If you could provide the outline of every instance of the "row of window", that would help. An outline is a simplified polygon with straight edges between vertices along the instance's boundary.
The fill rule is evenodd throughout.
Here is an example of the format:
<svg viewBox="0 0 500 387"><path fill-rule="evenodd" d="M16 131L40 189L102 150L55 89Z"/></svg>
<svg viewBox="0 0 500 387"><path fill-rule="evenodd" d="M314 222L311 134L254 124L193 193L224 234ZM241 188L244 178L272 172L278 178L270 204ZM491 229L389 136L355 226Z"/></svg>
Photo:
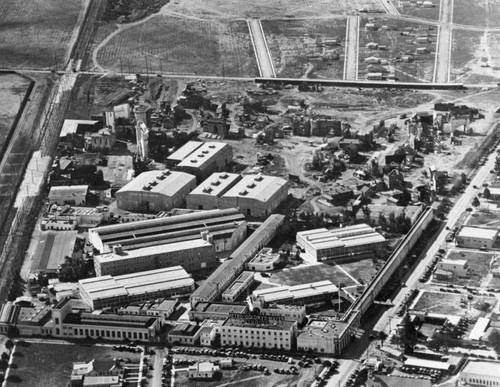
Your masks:
<svg viewBox="0 0 500 387"><path fill-rule="evenodd" d="M122 331L124 332L118 331L114 331L94 329L82 328L73 328L73 335L77 336L109 338L124 338L144 340L148 340L149 335L146 333L138 332ZM71 330L71 328L68 329Z"/></svg>
<svg viewBox="0 0 500 387"><path fill-rule="evenodd" d="M228 340L221 340L222 344L225 345L225 344L230 345L243 345L247 347L266 347L265 343L257 342L241 341L241 342L233 340L234 341ZM290 348L289 345L284 345L280 343L281 344L276 344L273 346L269 346L269 348L288 349Z"/></svg>
<svg viewBox="0 0 500 387"><path fill-rule="evenodd" d="M477 385L492 386L500 386L500 382L498 381L493 380L489 380L473 378L468 378L467 380L463 379L461 379L465 382L470 383Z"/></svg>

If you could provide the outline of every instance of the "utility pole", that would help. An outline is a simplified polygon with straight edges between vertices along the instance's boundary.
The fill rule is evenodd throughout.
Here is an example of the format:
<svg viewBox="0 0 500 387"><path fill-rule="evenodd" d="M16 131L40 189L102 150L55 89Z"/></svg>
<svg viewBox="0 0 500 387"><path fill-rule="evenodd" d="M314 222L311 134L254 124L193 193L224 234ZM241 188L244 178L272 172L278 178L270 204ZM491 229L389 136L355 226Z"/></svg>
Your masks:
<svg viewBox="0 0 500 387"><path fill-rule="evenodd" d="M124 74L123 73L123 69L121 56L119 60L120 64L120 75Z"/></svg>
<svg viewBox="0 0 500 387"><path fill-rule="evenodd" d="M163 74L162 66L163 68L162 64L162 60L163 59L159 58L160 68L160 73L161 77L163 75L162 72Z"/></svg>
<svg viewBox="0 0 500 387"><path fill-rule="evenodd" d="M148 64L147 55L145 55L146 71L147 76L149 79L149 73Z"/></svg>

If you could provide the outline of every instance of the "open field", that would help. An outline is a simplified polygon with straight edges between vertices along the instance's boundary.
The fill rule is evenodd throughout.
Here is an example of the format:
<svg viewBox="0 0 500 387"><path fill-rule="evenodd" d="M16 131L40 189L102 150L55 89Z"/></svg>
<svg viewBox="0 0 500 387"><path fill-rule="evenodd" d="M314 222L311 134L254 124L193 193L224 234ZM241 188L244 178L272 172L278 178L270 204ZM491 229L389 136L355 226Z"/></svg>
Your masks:
<svg viewBox="0 0 500 387"><path fill-rule="evenodd" d="M291 286L326 280L331 280L335 285L343 284L346 286L358 285L337 266L322 264L316 264L314 265L302 266L297 268L285 270L277 273L273 273L270 279L270 283L277 283Z"/></svg>
<svg viewBox="0 0 500 387"><path fill-rule="evenodd" d="M22 0L0 2L0 53L0 66L12 68L46 68L58 66L64 66L75 29L83 16L84 6L88 0L35 0L27 2Z"/></svg>
<svg viewBox="0 0 500 387"><path fill-rule="evenodd" d="M486 82L497 81L500 76L498 71L500 68L500 54L497 48L500 41L500 33L471 31L458 30L454 30L452 37L452 45L451 64L450 81L474 83L475 82Z"/></svg>
<svg viewBox="0 0 500 387"><path fill-rule="evenodd" d="M222 371L222 375L219 379L212 381L198 381L188 379L186 371L176 371L175 375L174 386L178 386L201 387L201 386L212 387L223 385L227 382L235 386L238 382L247 387L267 387L304 386L311 382L319 373L322 366L314 363L311 367L305 368L299 367L295 364L299 371L298 375L277 374L273 372L275 368L290 368L289 364L283 362L264 359L253 359L237 358L233 360L235 366L231 369ZM195 355L177 354L173 356L174 361L180 359L194 361L210 361L221 360L221 357L216 357L204 355ZM270 370L271 374L266 376L262 371L251 370L247 372L241 368L246 365L248 366L253 364L262 365ZM188 367L185 365L180 365L175 368L183 368Z"/></svg>
<svg viewBox="0 0 500 387"><path fill-rule="evenodd" d="M487 228L500 229L500 212L496 211L484 210L480 210L473 213L471 213L466 223L469 226L483 227Z"/></svg>
<svg viewBox="0 0 500 387"><path fill-rule="evenodd" d="M12 73L6 73L4 74L0 74L0 99L2 103L0 106L0 151L2 151L17 116L23 100L29 88L31 81L25 77Z"/></svg>
<svg viewBox="0 0 500 387"><path fill-rule="evenodd" d="M340 266L359 282L366 284L370 283L374 276L376 272L375 264L372 259L365 259L351 262L339 262L338 265Z"/></svg>
<svg viewBox="0 0 500 387"><path fill-rule="evenodd" d="M482 26L495 27L500 25L500 0L476 0L472 2L465 0L454 0L453 11L453 23L477 26Z"/></svg>
<svg viewBox="0 0 500 387"><path fill-rule="evenodd" d="M109 70L133 73L137 72L159 74L163 72L207 75L232 76L256 76L258 71L246 21L235 21L197 20L176 17L154 16L146 22L121 31L111 38L97 53L97 61L100 66Z"/></svg>
<svg viewBox="0 0 500 387"><path fill-rule="evenodd" d="M401 14L406 15L427 19L434 20L439 20L440 4L440 0L428 0L433 3L433 7L424 7L420 5L418 7L415 2L411 4L408 2L400 2L396 0L393 0L393 2L397 7ZM401 3L401 6L398 4Z"/></svg>
<svg viewBox="0 0 500 387"><path fill-rule="evenodd" d="M261 0L257 0L250 2L242 0L215 0L208 2L201 0L175 0L166 6L166 10L187 15L211 18L259 18L263 19L303 17L332 15L345 14L352 14L359 10L364 9L371 12L384 12L378 0L340 0L336 1L326 0L309 0L298 2L295 0L277 0L271 1Z"/></svg>
<svg viewBox="0 0 500 387"><path fill-rule="evenodd" d="M461 307L460 302L463 299L467 299L466 293L459 293L461 294L423 291L412 309L416 311L441 314L447 315L464 316L471 318L477 318L485 315L488 311L482 311L475 308L478 302L487 302L490 306L489 311L496 304L496 298L491 297L473 296L472 300L468 300L469 308L465 308Z"/></svg>
<svg viewBox="0 0 500 387"><path fill-rule="evenodd" d="M111 347L98 346L51 344L46 344L25 342L21 342L16 345L13 363L16 365L10 371L8 379L7 386L54 387L67 387L72 369L72 363L75 361L88 361L93 359L100 360L113 360L113 358L128 358L133 361L139 359L140 355L135 353L114 351Z"/></svg>
<svg viewBox="0 0 500 387"><path fill-rule="evenodd" d="M333 19L299 20L263 20L262 24L277 76L282 77L294 77L342 79L343 73L345 48L346 18L331 18ZM335 38L340 40L338 45L321 47L316 44L316 39Z"/></svg>
<svg viewBox="0 0 500 387"><path fill-rule="evenodd" d="M387 74L394 71L396 77L399 81L414 82L428 82L432 80L434 70L436 46L436 27L423 24L388 19L372 18L370 19L362 19L360 23L359 52L359 67L358 78L363 79L367 73L380 72ZM372 57L379 58L381 63L377 64L366 63L366 59ZM372 42L387 48L367 49L367 44ZM417 48L426 48L428 53L416 54ZM417 43L417 37L423 37L427 36L427 42ZM367 23L372 23L376 26L375 30L365 28ZM402 56L410 56L414 59L407 62L402 60Z"/></svg>

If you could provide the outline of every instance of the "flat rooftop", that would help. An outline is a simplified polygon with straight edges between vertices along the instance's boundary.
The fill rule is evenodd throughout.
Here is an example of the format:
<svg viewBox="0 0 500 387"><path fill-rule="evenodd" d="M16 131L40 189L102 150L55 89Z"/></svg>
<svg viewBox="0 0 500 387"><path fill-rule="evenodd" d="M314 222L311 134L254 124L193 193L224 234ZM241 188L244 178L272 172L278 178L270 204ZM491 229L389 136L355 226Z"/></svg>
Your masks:
<svg viewBox="0 0 500 387"><path fill-rule="evenodd" d="M338 321L334 321L332 318L328 320L311 320L308 325L304 327L301 331L298 336L313 336L323 338L331 338L338 337L347 324Z"/></svg>
<svg viewBox="0 0 500 387"><path fill-rule="evenodd" d="M351 247L374 243L384 243L386 240L382 235L378 233L371 227L365 224L358 225L342 228L333 229L329 230L325 228L310 230L297 233L297 236L302 239L315 250L319 250L338 247Z"/></svg>
<svg viewBox="0 0 500 387"><path fill-rule="evenodd" d="M92 120L84 120L66 119L63 124L62 131L61 129L60 137L65 137L69 134L75 134L77 131L79 125L93 126L94 125L98 123L100 121Z"/></svg>
<svg viewBox="0 0 500 387"><path fill-rule="evenodd" d="M129 183L128 183L116 193L135 192L155 193L167 196L173 196L182 188L196 181L196 177L184 172L172 171L167 169L162 171L150 171L144 172L139 175Z"/></svg>
<svg viewBox="0 0 500 387"><path fill-rule="evenodd" d="M167 160L177 162L179 162L183 160L187 157L192 153L203 145L203 142L197 141L189 141L183 146L167 157Z"/></svg>
<svg viewBox="0 0 500 387"><path fill-rule="evenodd" d="M470 238L486 239L495 240L497 236L498 232L497 230L483 228L475 227L469 227L465 226L467 227L462 227L458 234L459 237Z"/></svg>
<svg viewBox="0 0 500 387"><path fill-rule="evenodd" d="M189 195L199 195L213 197L221 197L225 193L238 182L242 178L241 175L237 174L223 172L221 173L214 173L193 190Z"/></svg>
<svg viewBox="0 0 500 387"><path fill-rule="evenodd" d="M252 282L247 282L249 281L253 281L254 273L250 271L244 271L228 288L224 291L223 296L233 296L233 297L243 288L249 285Z"/></svg>
<svg viewBox="0 0 500 387"><path fill-rule="evenodd" d="M213 245L202 239L195 239L193 240L177 242L145 247L133 250L124 251L121 253L107 253L94 256L94 260L102 264L108 262L120 261L124 260L140 258L140 257L149 256L172 253L179 251L209 247Z"/></svg>
<svg viewBox="0 0 500 387"><path fill-rule="evenodd" d="M264 264L273 263L280 258L280 254L278 253L273 253L271 248L263 248L256 256L249 261L249 263L257 263Z"/></svg>
<svg viewBox="0 0 500 387"><path fill-rule="evenodd" d="M198 302L193 309L197 312L214 313L228 314L231 313L243 313L247 310L248 306L246 303L216 303Z"/></svg>
<svg viewBox="0 0 500 387"><path fill-rule="evenodd" d="M219 142L204 142L201 147L197 148L181 161L179 163L177 166L183 168L181 167L199 168L203 169L206 165L211 163L213 159L223 152L231 148L230 144Z"/></svg>
<svg viewBox="0 0 500 387"><path fill-rule="evenodd" d="M487 377L500 378L500 371L499 362L477 361L470 360L466 365L462 371L462 373L468 373L480 375Z"/></svg>
<svg viewBox="0 0 500 387"><path fill-rule="evenodd" d="M136 315L124 315L109 313L90 313L84 312L82 313L69 313L64 320L64 323L69 324L116 327L131 328L148 328L152 326L156 323L157 317Z"/></svg>
<svg viewBox="0 0 500 387"><path fill-rule="evenodd" d="M228 191L223 197L233 197L254 199L262 202L266 202L270 198L278 191L288 184L287 180L278 177L259 174L257 175L244 175L241 180Z"/></svg>
<svg viewBox="0 0 500 387"><path fill-rule="evenodd" d="M288 331L294 326L295 322L291 321L284 320L280 321L276 321L270 320L269 323L258 323L251 321L245 321L244 319L230 318L226 319L222 325L226 327L244 327L265 329L281 331Z"/></svg>
<svg viewBox="0 0 500 387"><path fill-rule="evenodd" d="M253 296L258 297L262 297L267 302L278 302L281 300L292 300L331 294L338 292L338 288L329 280L325 280L312 283L293 286L280 286L253 291Z"/></svg>
<svg viewBox="0 0 500 387"><path fill-rule="evenodd" d="M131 296L146 293L153 293L158 291L193 286L194 282L193 278L180 266L175 266L167 268L141 272L113 277L109 275L81 280L80 279L79 284L90 297L94 301L102 299Z"/></svg>

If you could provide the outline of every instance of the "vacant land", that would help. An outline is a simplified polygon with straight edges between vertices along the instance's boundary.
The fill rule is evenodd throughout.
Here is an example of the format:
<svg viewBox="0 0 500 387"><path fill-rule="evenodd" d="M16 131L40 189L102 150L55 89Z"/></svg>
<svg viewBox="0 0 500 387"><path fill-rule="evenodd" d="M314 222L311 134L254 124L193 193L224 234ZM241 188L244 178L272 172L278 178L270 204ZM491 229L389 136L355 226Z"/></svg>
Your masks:
<svg viewBox="0 0 500 387"><path fill-rule="evenodd" d="M175 374L174 386L179 386L202 387L200 386L213 387L223 385L226 383L236 386L238 382L247 387L264 387L271 386L275 387L296 386L304 386L318 375L322 366L314 363L310 368L304 368L298 367L299 371L298 375L277 374L273 372L275 368L290 368L289 364L277 361L260 359L250 359L238 358L233 360L235 365L232 369L224 370L217 380L209 381L196 381L188 379L186 371L180 371ZM174 360L179 359L199 362L200 361L212 361L219 360L222 358L203 355L200 356L180 354L174 356ZM271 374L266 376L262 371L249 370L251 371L246 371L241 368L246 365L250 366L254 364L261 365L268 368ZM176 368L184 368L188 366L184 364L176 366Z"/></svg>
<svg viewBox="0 0 500 387"><path fill-rule="evenodd" d="M166 8L166 10L191 16L195 16L214 18L259 18L263 19L303 17L345 14L352 14L359 10L364 10L372 12L384 12L378 0L340 0L336 1L326 0L309 0L298 2L295 0L275 0L271 1L263 0L256 0L251 2L242 0L213 0L209 2L202 0L173 0Z"/></svg>
<svg viewBox="0 0 500 387"><path fill-rule="evenodd" d="M359 79L364 78L367 73L380 72L386 75L393 72L399 81L416 82L428 82L432 80L434 69L437 27L404 21L375 18L369 19L363 19L360 23L359 52ZM379 48L373 49L367 47L368 43L377 43ZM376 29L366 29L366 23L374 24ZM369 58L378 58L380 63L371 63ZM417 54L417 49L426 48L426 52ZM417 42L421 38L425 39L425 42ZM406 62L405 56L410 58Z"/></svg>
<svg viewBox="0 0 500 387"><path fill-rule="evenodd" d="M66 59L75 28L81 19L87 0L33 0L28 2L21 0L12 0L0 2L0 53L0 66L11 68L45 68L63 66Z"/></svg>
<svg viewBox="0 0 500 387"><path fill-rule="evenodd" d="M475 318L483 316L496 304L496 299L492 297L483 297L473 296L472 300L467 300L467 297L465 293L458 294L452 293L439 293L423 291L412 309L417 311L447 315L466 316L470 318ZM484 307L484 302L489 305L488 310L477 310L478 303L482 303L481 307ZM467 308L461 307L461 300L466 300L471 307Z"/></svg>
<svg viewBox="0 0 500 387"><path fill-rule="evenodd" d="M376 273L375 265L372 259L365 259L357 261L342 263L338 263L339 266L350 274L354 278L359 282L363 284L367 284L371 282Z"/></svg>
<svg viewBox="0 0 500 387"><path fill-rule="evenodd" d="M472 2L465 0L454 0L453 7L453 23L477 26L482 26L495 27L500 25L500 0L476 0Z"/></svg>
<svg viewBox="0 0 500 387"><path fill-rule="evenodd" d="M337 285L342 284L349 286L356 285L358 284L340 268L336 266L321 264L311 265L281 271L277 273L273 273L270 282L291 286L309 283L326 280L330 280Z"/></svg>
<svg viewBox="0 0 500 387"><path fill-rule="evenodd" d="M229 76L245 76L252 77L258 74L254 53L246 22L241 20L235 21L197 20L175 17L155 16L145 22L119 32L108 41L97 53L97 59L98 65L109 70L133 73L172 73Z"/></svg>
<svg viewBox="0 0 500 387"><path fill-rule="evenodd" d="M469 226L483 227L496 229L500 229L500 212L496 211L484 210L479 210L479 211L472 213L469 217L466 224Z"/></svg>
<svg viewBox="0 0 500 387"><path fill-rule="evenodd" d="M138 360L140 355L134 353L114 351L111 347L98 346L100 347L81 345L47 344L25 342L21 342L16 345L13 362L15 366L11 368L8 379L7 386L54 387L66 387L70 378L73 361L88 361L93 359L100 360L112 360L115 358L128 358L133 361Z"/></svg>
<svg viewBox="0 0 500 387"><path fill-rule="evenodd" d="M407 2L402 2L393 0L393 2L397 7L401 14L406 15L433 20L439 20L440 4L440 0L430 0L434 5L431 7L424 7L415 3L411 3L411 5L407 5L406 6Z"/></svg>
<svg viewBox="0 0 500 387"><path fill-rule="evenodd" d="M486 32L454 30L452 37L451 70L450 76L451 81L460 82L467 82L471 83L497 80L499 76L498 71L500 68L500 54L497 49L500 39L500 33Z"/></svg>
<svg viewBox="0 0 500 387"><path fill-rule="evenodd" d="M343 75L345 44L346 18L333 18L331 19L305 20L263 20L262 25L277 75L281 77L293 77L342 79ZM320 44L319 39L325 40L329 38L338 39L338 44L330 46Z"/></svg>
<svg viewBox="0 0 500 387"><path fill-rule="evenodd" d="M2 150L8 137L20 108L22 100L23 100L31 82L29 79L14 73L10 74L0 74L0 99L2 103L0 106L0 151Z"/></svg>

